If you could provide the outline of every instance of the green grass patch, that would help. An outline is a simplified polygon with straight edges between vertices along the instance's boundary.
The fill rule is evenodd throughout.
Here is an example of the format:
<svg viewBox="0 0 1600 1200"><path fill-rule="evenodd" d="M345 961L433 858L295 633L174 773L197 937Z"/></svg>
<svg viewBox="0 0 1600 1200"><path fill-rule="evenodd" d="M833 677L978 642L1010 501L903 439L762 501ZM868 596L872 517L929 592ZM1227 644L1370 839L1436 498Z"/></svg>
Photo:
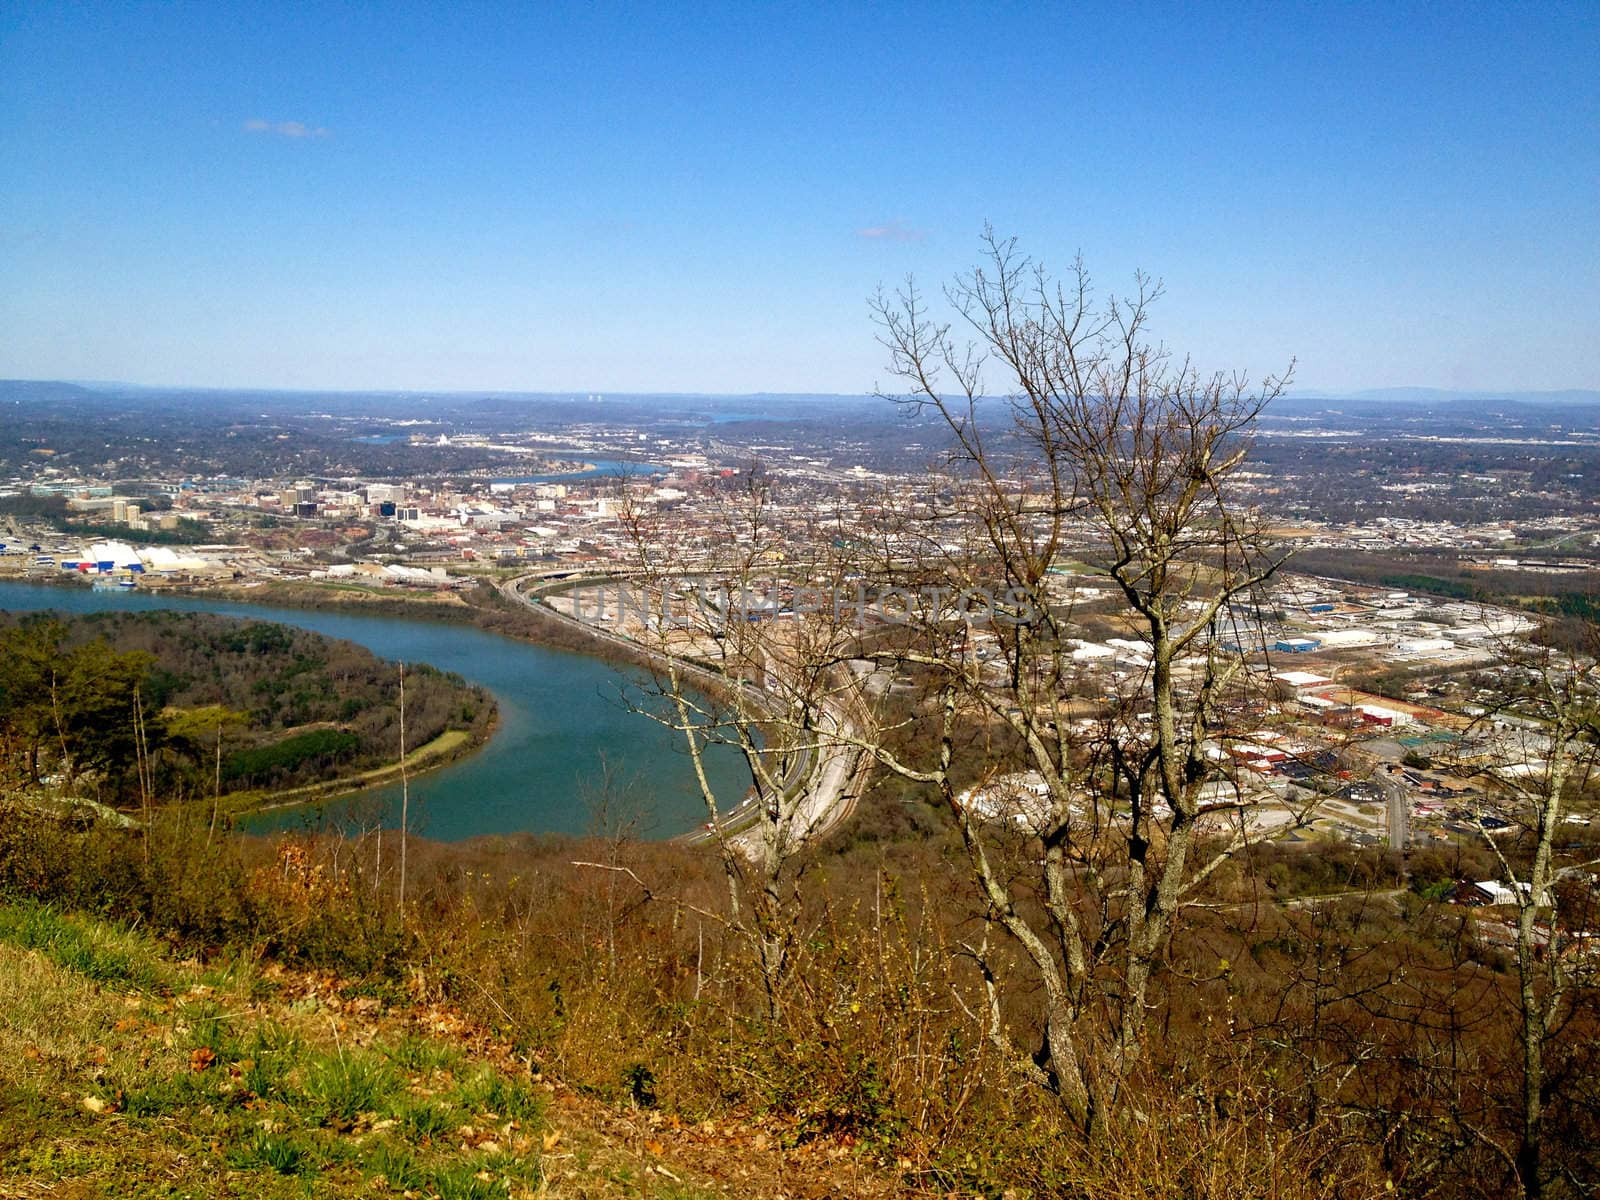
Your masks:
<svg viewBox="0 0 1600 1200"><path fill-rule="evenodd" d="M192 1050L208 1050L219 1059L230 1060L237 1057L235 1043L230 1027L234 1019L212 1000L200 1000L183 1006L177 1010L179 1018L179 1032L183 1034L187 1047Z"/></svg>
<svg viewBox="0 0 1600 1200"><path fill-rule="evenodd" d="M287 1080L289 1073L304 1057L303 1045L297 1036L275 1021L265 1021L255 1026L240 1047L241 1086L250 1095L262 1100L287 1099L289 1095Z"/></svg>
<svg viewBox="0 0 1600 1200"><path fill-rule="evenodd" d="M312 1056L304 1071L302 1091L320 1114L324 1122L339 1120L352 1121L364 1113L375 1113L387 1110L403 1084L392 1064L380 1055L363 1052L345 1052L340 1050L330 1054L323 1053Z"/></svg>
<svg viewBox="0 0 1600 1200"><path fill-rule="evenodd" d="M411 1195L432 1200L484 1200L537 1194L544 1178L537 1142L544 1095L527 1078L480 1059L459 1044L393 1029L388 1039L366 1047L336 1033L312 998L295 1005L248 962L208 968L169 957L149 935L27 902L0 906L0 1087L0 1194L118 1195L135 1198L242 1193L258 1200L302 1200L307 1196ZM641 1190L617 1191L598 1179L599 1195L654 1194ZM148 995L115 983L165 983ZM480 1130L473 1138L457 1134L464 1124Z"/></svg>
<svg viewBox="0 0 1600 1200"><path fill-rule="evenodd" d="M400 1069L411 1073L423 1075L438 1071L449 1071L455 1069L462 1059L462 1053L454 1046L413 1035L409 1035L396 1042L381 1048L381 1052Z"/></svg>
<svg viewBox="0 0 1600 1200"><path fill-rule="evenodd" d="M537 1160L520 1160L504 1155L489 1155L440 1165L427 1172L427 1188L442 1200L493 1200L507 1196L513 1184L529 1187L537 1185L540 1178L540 1170Z"/></svg>
<svg viewBox="0 0 1600 1200"><path fill-rule="evenodd" d="M411 1193L420 1192L427 1181L426 1175L418 1164L417 1156L409 1147L381 1140L370 1149L363 1165L366 1171L384 1183L391 1192L396 1191Z"/></svg>
<svg viewBox="0 0 1600 1200"><path fill-rule="evenodd" d="M252 1000L262 999L271 994L271 984L260 975L254 955L247 950L233 949L225 952L209 963L200 974L200 982L219 991L227 991Z"/></svg>
<svg viewBox="0 0 1600 1200"><path fill-rule="evenodd" d="M155 990L166 984L167 976L159 946L145 937L106 922L87 922L61 914L49 906L21 901L0 904L0 938L20 948L39 952L59 966L98 983L124 984L145 990Z"/></svg>
<svg viewBox="0 0 1600 1200"><path fill-rule="evenodd" d="M250 1140L237 1147L230 1156L231 1165L241 1169L267 1169L282 1175L296 1176L306 1174L315 1169L312 1155L305 1146L289 1135L258 1130Z"/></svg>
<svg viewBox="0 0 1600 1200"><path fill-rule="evenodd" d="M394 1107L393 1116L411 1136L417 1139L435 1139L457 1126L456 1116L447 1107L435 1101L418 1098L408 1098Z"/></svg>
<svg viewBox="0 0 1600 1200"><path fill-rule="evenodd" d="M524 1081L510 1079L492 1067L482 1066L461 1082L458 1092L462 1106L479 1113L522 1121L536 1121L542 1115L542 1102L536 1090Z"/></svg>

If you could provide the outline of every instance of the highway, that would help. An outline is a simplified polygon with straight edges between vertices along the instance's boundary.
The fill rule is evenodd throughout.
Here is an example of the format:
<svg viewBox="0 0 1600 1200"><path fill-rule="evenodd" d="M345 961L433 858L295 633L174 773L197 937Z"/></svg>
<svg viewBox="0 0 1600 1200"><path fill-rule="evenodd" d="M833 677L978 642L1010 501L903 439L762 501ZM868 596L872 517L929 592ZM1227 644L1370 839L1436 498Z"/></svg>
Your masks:
<svg viewBox="0 0 1600 1200"><path fill-rule="evenodd" d="M789 824L795 844L823 837L840 827L850 816L874 766L872 756L849 742L858 736L839 700L828 700L821 707L823 729L818 741L826 758L818 768L812 766L818 747L809 747L798 756L783 784L786 790L800 788L808 778L812 784L799 798ZM531 572L495 584L504 597L533 609L550 619L581 629L587 636L647 655L658 663L670 660L668 655L622 634L558 612L524 589L530 583L550 583L549 572ZM748 857L755 858L763 841L762 818L751 794L726 812L719 812L717 829L706 826L675 839L692 845L715 841L719 833ZM726 688L729 680L716 672L691 661L671 657L670 661L680 670L712 687ZM766 698L752 684L744 684L749 697L760 706ZM570 570L562 572L561 584L574 582ZM603 576L587 577L595 583L618 574L609 571Z"/></svg>

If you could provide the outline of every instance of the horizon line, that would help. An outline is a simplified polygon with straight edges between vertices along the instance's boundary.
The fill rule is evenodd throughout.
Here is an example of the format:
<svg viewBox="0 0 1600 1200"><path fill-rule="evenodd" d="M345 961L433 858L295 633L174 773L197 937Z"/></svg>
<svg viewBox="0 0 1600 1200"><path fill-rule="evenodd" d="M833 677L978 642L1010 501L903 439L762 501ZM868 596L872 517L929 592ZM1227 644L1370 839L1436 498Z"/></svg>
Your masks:
<svg viewBox="0 0 1600 1200"><path fill-rule="evenodd" d="M0 377L0 385L62 385L86 390L123 389L154 392L191 392L280 395L349 395L483 397L633 398L646 397L697 399L774 398L863 399L894 398L893 394L870 391L845 392L824 390L686 391L621 390L598 388L563 388L387 387L240 385L187 384L56 378ZM1380 399L1393 394L1415 393L1454 398L1513 398L1582 395L1600 403L1600 386L1529 389L1491 388L1455 388L1416 384L1349 388L1291 386L1279 399L1316 400L1349 400ZM980 399L1004 399L1003 393Z"/></svg>

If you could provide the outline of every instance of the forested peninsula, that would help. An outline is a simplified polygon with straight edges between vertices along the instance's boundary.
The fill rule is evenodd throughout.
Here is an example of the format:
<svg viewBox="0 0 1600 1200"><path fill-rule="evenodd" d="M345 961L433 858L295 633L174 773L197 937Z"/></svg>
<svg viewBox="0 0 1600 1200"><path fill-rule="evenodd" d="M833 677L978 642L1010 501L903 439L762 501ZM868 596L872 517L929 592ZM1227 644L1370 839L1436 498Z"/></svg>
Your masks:
<svg viewBox="0 0 1600 1200"><path fill-rule="evenodd" d="M65 614L0 612L0 788L56 800L89 800L121 808L221 795L249 803L279 803L307 790L322 793L396 766L401 748L399 665L382 660L360 645L289 626L204 613L176 612ZM492 695L458 677L419 663L405 666L405 746L434 766L486 740L496 716Z"/></svg>

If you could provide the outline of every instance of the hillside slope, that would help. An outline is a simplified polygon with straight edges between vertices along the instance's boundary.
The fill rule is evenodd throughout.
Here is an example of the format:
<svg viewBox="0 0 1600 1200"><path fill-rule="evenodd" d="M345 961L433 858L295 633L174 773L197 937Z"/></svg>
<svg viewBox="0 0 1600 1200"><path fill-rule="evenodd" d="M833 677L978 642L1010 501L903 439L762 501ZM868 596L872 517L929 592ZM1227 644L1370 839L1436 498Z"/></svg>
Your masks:
<svg viewBox="0 0 1600 1200"><path fill-rule="evenodd" d="M891 1190L856 1172L848 1160L780 1148L776 1139L754 1126L683 1126L657 1113L602 1105L530 1070L527 1062L449 1009L404 996L365 995L334 976L242 961L209 966L173 959L156 939L26 902L0 908L0 1197L408 1196L447 1199L527 1196L692 1198L737 1195L869 1194Z"/></svg>

